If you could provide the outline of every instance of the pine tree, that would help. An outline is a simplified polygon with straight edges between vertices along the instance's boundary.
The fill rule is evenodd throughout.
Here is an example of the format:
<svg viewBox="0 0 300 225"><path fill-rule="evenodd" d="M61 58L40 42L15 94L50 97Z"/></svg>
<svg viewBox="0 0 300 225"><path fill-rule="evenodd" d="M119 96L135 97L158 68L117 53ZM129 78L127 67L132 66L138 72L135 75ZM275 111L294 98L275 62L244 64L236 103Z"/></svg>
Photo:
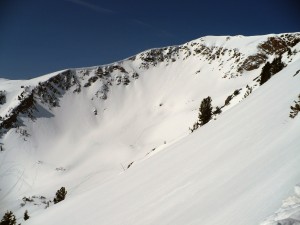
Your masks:
<svg viewBox="0 0 300 225"><path fill-rule="evenodd" d="M199 112L199 116L198 116L201 127L202 126L211 120L212 116L212 106L211 104L212 100L210 96L207 96L209 97L203 99L200 106Z"/></svg>
<svg viewBox="0 0 300 225"><path fill-rule="evenodd" d="M263 68L262 68L260 84L261 85L263 84L271 78L271 76L272 76L282 70L285 66L285 65L282 61L282 57L280 56L276 58L270 63L268 61Z"/></svg>
<svg viewBox="0 0 300 225"><path fill-rule="evenodd" d="M23 217L25 221L29 219L31 217L28 215L28 211L26 210L24 214L24 217Z"/></svg>
<svg viewBox="0 0 300 225"><path fill-rule="evenodd" d="M271 75L273 75L277 73L282 70L285 66L285 65L282 61L282 56L280 56L276 58L272 61L271 65L272 65L271 71Z"/></svg>
<svg viewBox="0 0 300 225"><path fill-rule="evenodd" d="M271 65L268 61L262 69L260 83L261 86L263 84L270 79L271 75Z"/></svg>
<svg viewBox="0 0 300 225"><path fill-rule="evenodd" d="M0 225L14 225L16 224L16 220L15 216L12 211L7 211L4 215L0 223Z"/></svg>
<svg viewBox="0 0 300 225"><path fill-rule="evenodd" d="M64 200L67 193L67 190L66 192L65 187L61 187L61 189L56 192L56 197L54 199L54 204L58 204L57 203Z"/></svg>

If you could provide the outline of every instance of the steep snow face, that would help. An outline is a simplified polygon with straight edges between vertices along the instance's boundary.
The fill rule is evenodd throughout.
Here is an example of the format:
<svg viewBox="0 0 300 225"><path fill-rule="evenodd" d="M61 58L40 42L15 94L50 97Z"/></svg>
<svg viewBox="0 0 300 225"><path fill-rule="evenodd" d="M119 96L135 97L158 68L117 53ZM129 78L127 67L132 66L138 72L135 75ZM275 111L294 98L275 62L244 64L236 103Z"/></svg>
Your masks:
<svg viewBox="0 0 300 225"><path fill-rule="evenodd" d="M0 211L13 210L20 220L26 208L33 217L25 223L32 224L58 224L62 221L67 224L117 224L200 224L258 224L279 207L281 200L291 193L292 188L300 179L300 175L297 170L299 162L299 118L289 119L290 107L299 94L299 75L295 75L300 68L300 34L283 34L252 37L204 37L180 46L149 50L121 62L99 67L65 70L27 81L0 80L0 87L6 98L0 109L1 121L0 184ZM222 114L190 135L189 129L197 119L200 101L207 96L212 96L214 107L222 107ZM287 66L259 88L259 75L264 64L280 54ZM65 186L68 192L66 200L54 206L49 201L61 186ZM31 197L32 201L21 200L24 196ZM230 104L224 105L229 95L231 99Z"/></svg>

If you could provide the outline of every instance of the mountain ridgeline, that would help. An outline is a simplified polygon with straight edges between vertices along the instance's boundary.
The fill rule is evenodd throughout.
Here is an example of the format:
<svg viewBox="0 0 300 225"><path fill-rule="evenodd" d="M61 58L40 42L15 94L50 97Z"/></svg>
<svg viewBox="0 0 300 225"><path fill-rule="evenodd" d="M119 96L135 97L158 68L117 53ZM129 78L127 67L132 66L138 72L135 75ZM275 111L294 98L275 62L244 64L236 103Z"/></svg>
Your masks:
<svg viewBox="0 0 300 225"><path fill-rule="evenodd" d="M175 46L149 50L125 60L111 65L80 69L68 69L57 73L43 82L39 82L33 86L21 86L20 93L17 97L19 103L12 108L8 108L0 117L1 121L1 135L5 134L9 129L21 126L20 115L29 117L34 120L34 112L37 111L36 104L41 104L46 106L51 112L51 108L60 106L59 103L60 99L67 91L71 91L75 94L80 93L83 88L88 88L97 82L99 87L95 94L95 98L106 100L111 87L115 85L128 85L135 80L139 78L139 73L152 67L161 66L170 66L178 60L189 60L189 58L196 58L203 61L208 64L214 63L218 63L217 69L222 72L222 78L226 79L235 78L244 74L244 72L256 70L263 66L262 72L256 81L262 85L265 82L273 75L280 71L285 66L281 60L284 54L289 63L298 52L292 48L300 42L300 33L290 34L272 35L256 45L256 53L248 55L236 48L232 48L226 47L226 43L233 39L247 39L243 36L233 37L226 37L225 41L222 45L207 43L205 42L206 38L199 39L180 46ZM0 90L0 104L4 104L6 90ZM130 62L138 67L136 68L125 68L121 65ZM271 63L269 62L274 56L275 58ZM229 64L229 68L224 67ZM200 70L195 72L200 73Z"/></svg>

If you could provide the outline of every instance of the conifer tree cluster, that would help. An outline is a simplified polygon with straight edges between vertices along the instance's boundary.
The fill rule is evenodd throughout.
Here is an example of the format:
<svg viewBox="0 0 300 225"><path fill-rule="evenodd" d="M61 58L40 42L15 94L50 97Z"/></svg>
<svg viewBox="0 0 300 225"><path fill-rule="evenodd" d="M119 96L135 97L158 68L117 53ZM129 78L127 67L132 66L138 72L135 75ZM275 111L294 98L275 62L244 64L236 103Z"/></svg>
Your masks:
<svg viewBox="0 0 300 225"><path fill-rule="evenodd" d="M4 215L0 223L0 225L15 225L16 223L16 218L12 211L7 211Z"/></svg>
<svg viewBox="0 0 300 225"><path fill-rule="evenodd" d="M282 70L285 66L285 65L282 61L282 57L280 56L276 58L270 63L271 62L267 62L263 68L262 67L262 71L260 75L261 77L260 81L260 85L264 84L267 81L275 74Z"/></svg>

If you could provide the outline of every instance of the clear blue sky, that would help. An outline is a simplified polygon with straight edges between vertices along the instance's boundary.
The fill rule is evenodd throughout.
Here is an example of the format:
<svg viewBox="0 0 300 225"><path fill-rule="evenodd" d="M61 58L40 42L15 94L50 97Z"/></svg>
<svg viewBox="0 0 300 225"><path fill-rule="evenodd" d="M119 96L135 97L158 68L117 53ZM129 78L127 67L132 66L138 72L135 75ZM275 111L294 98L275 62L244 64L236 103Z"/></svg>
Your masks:
<svg viewBox="0 0 300 225"><path fill-rule="evenodd" d="M27 79L65 68L98 65L109 63L123 59L149 48L180 44L205 35L252 35L272 33L295 32L300 31L300 3L296 0L259 0L219 1L209 0L205 1L197 0L151 0L145 1L123 0L0 0L0 77L12 79Z"/></svg>

